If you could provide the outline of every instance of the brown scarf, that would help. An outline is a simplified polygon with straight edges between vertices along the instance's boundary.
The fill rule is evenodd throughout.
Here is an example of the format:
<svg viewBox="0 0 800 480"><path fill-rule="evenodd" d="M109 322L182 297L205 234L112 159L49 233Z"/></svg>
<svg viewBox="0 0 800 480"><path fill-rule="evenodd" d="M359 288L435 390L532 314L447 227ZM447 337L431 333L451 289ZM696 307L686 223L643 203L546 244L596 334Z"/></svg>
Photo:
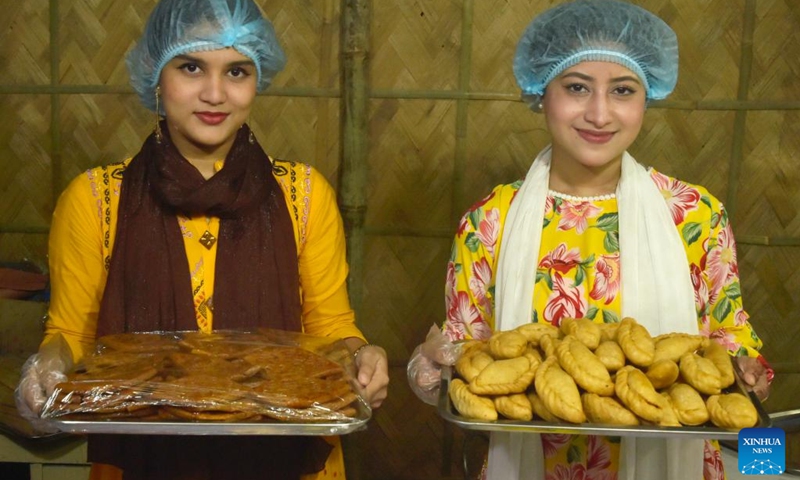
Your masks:
<svg viewBox="0 0 800 480"><path fill-rule="evenodd" d="M107 282L98 320L98 336L124 332L195 330L197 326L188 261L176 214L216 216L220 218L213 305L215 328L244 330L265 327L294 331L301 331L298 267L293 227L280 187L272 174L269 159L259 145L248 141L250 130L245 124L240 130L221 170L208 181L182 156L171 142L166 127L160 145L152 134L124 171L120 199L116 238Z"/></svg>
<svg viewBox="0 0 800 480"><path fill-rule="evenodd" d="M220 218L213 305L215 329L253 330L259 326L301 332L298 264L293 226L282 192L272 173L270 160L258 144L249 142L250 130L246 125L241 128L221 170L207 181L178 151L171 142L166 126L162 124L163 138L160 143L151 135L123 173L116 238L98 321L97 336L127 332L197 330L188 260L176 215L206 215ZM89 461L116 465L124 470L126 480L164 478L208 479L215 478L255 478L297 479L301 474L321 471L332 447L319 437L245 437L233 436L185 438L133 435L90 435Z"/></svg>

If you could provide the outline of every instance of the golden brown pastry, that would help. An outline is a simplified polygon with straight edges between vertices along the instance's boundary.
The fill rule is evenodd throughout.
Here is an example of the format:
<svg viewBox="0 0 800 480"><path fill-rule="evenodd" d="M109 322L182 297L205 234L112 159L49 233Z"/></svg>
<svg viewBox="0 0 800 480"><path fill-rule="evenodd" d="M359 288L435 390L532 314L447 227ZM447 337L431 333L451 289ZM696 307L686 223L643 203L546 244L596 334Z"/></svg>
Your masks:
<svg viewBox="0 0 800 480"><path fill-rule="evenodd" d="M522 356L510 359L496 360L484 368L476 378L469 384L469 388L472 393L483 395L505 395L524 392L533 381L536 371L536 366L532 365L528 358Z"/></svg>
<svg viewBox="0 0 800 480"><path fill-rule="evenodd" d="M536 372L534 385L537 394L547 409L555 416L572 423L582 423L586 421L581 402L579 390L573 378L559 367L557 357L551 356L542 363Z"/></svg>
<svg viewBox="0 0 800 480"><path fill-rule="evenodd" d="M606 397L591 393L583 393L581 398L584 411L589 422L596 423L620 425L639 425L639 420L631 411L627 409L612 397Z"/></svg>
<svg viewBox="0 0 800 480"><path fill-rule="evenodd" d="M492 400L473 394L462 380L458 379L454 379L450 382L449 393L450 397L456 410L464 417L487 421L496 421L498 417L496 409Z"/></svg>
<svg viewBox="0 0 800 480"><path fill-rule="evenodd" d="M601 343L607 341L615 341L619 325L618 321L617 323L597 323L596 325L599 327L601 335L600 339Z"/></svg>
<svg viewBox="0 0 800 480"><path fill-rule="evenodd" d="M677 413L672 402L671 398L668 393L662 392L661 394L664 399L664 414L659 424L660 426L671 427L677 427L681 426Z"/></svg>
<svg viewBox="0 0 800 480"><path fill-rule="evenodd" d="M663 359L668 359L678 363L681 356L688 352L693 352L699 349L704 339L701 335L694 335L686 333L671 333L660 335L654 338L655 344L655 349L654 362Z"/></svg>
<svg viewBox="0 0 800 480"><path fill-rule="evenodd" d="M703 357L711 361L716 366L719 371L721 380L720 387L725 388L733 384L735 380L735 375L733 367L732 358L725 347L714 341L708 342L703 350Z"/></svg>
<svg viewBox="0 0 800 480"><path fill-rule="evenodd" d="M709 419L709 414L704 399L694 388L687 384L683 383L675 383L667 390L670 397L677 416L681 424L691 426L705 424Z"/></svg>
<svg viewBox="0 0 800 480"><path fill-rule="evenodd" d="M758 421L758 414L752 402L745 396L739 393L729 393L731 394L714 395L710 396L706 403L711 421L715 425L721 428L736 429L753 427Z"/></svg>
<svg viewBox="0 0 800 480"><path fill-rule="evenodd" d="M609 397L614 394L614 384L606 367L589 348L572 335L567 335L556 348L556 355L563 370L573 377L576 383L586 391Z"/></svg>
<svg viewBox="0 0 800 480"><path fill-rule="evenodd" d="M484 368L495 360L488 353L478 349L473 349L462 355L456 362L455 367L460 376L468 382L472 382Z"/></svg>
<svg viewBox="0 0 800 480"><path fill-rule="evenodd" d="M557 338L553 336L543 336L540 340L540 348L544 353L546 358L556 355L556 347L562 340Z"/></svg>
<svg viewBox="0 0 800 480"><path fill-rule="evenodd" d="M530 323L519 326L515 330L525 336L530 344L535 347L538 347L540 343L540 339L544 336L551 336L557 338L559 337L560 333L558 328L552 325L544 323Z"/></svg>
<svg viewBox="0 0 800 480"><path fill-rule="evenodd" d="M641 367L646 367L653 363L655 351L655 343L646 328L630 317L625 317L620 323L617 333L617 341L625 354L626 358L632 363Z"/></svg>
<svg viewBox="0 0 800 480"><path fill-rule="evenodd" d="M489 346L490 352L495 359L507 359L521 356L528 346L528 342L526 337L517 331L511 330L512 331L495 332L489 340Z"/></svg>
<svg viewBox="0 0 800 480"><path fill-rule="evenodd" d="M618 399L635 414L644 419L657 424L661 421L664 416L665 400L653 387L646 375L638 369L632 366L628 365L619 370L616 374L615 381L615 391Z"/></svg>
<svg viewBox="0 0 800 480"><path fill-rule="evenodd" d="M680 373L682 378L701 393L709 395L719 394L721 390L722 379L719 371L712 361L689 351L680 358Z"/></svg>
<svg viewBox="0 0 800 480"><path fill-rule="evenodd" d="M572 335L591 350L596 349L600 342L601 333L599 325L587 318L566 318L562 320L559 328L564 335Z"/></svg>
<svg viewBox="0 0 800 480"><path fill-rule="evenodd" d="M680 373L678 364L669 359L663 359L655 362L646 369L646 375L651 382L654 388L658 390L668 387L674 383L678 378Z"/></svg>
<svg viewBox="0 0 800 480"><path fill-rule="evenodd" d="M528 398L525 394L520 393L506 396L498 396L493 399L495 407L498 413L510 419L526 421L530 421L533 415L532 406Z"/></svg>
<svg viewBox="0 0 800 480"><path fill-rule="evenodd" d="M625 365L626 358L621 348L617 342L612 340L605 340L607 341L602 341L594 352L597 357L605 366L610 371L615 371L621 368Z"/></svg>
<svg viewBox="0 0 800 480"><path fill-rule="evenodd" d="M560 422L560 419L551 413L544 404L540 397L534 391L530 391L527 393L527 397L532 407L533 413L538 417L548 422L552 423L556 423Z"/></svg>

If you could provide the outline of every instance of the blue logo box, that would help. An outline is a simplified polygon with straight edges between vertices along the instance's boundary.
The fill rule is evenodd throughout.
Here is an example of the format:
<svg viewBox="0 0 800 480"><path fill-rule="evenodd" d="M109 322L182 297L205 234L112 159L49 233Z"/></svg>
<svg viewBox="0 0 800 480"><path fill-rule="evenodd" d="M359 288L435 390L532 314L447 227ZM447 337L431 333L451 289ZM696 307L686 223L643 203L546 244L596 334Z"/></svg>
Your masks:
<svg viewBox="0 0 800 480"><path fill-rule="evenodd" d="M738 469L744 475L781 475L785 470L786 455L785 450L785 432L778 428L743 428L738 435Z"/></svg>

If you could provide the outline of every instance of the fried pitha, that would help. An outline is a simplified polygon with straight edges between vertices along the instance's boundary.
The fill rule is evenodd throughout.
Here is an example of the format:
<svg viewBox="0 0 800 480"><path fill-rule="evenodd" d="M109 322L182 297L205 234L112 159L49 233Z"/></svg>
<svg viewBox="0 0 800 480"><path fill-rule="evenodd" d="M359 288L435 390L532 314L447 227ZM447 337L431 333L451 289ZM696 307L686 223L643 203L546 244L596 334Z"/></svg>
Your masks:
<svg viewBox="0 0 800 480"><path fill-rule="evenodd" d="M614 386L609 373L605 366L592 351L576 338L571 335L567 335L556 348L556 355L563 370L573 377L576 383L586 391L609 397L614 394Z"/></svg>
<svg viewBox="0 0 800 480"><path fill-rule="evenodd" d="M548 422L552 423L556 423L560 422L560 419L551 413L544 404L540 397L536 393L535 391L527 391L527 397L532 407L533 413L538 417Z"/></svg>
<svg viewBox="0 0 800 480"><path fill-rule="evenodd" d="M490 354L482 350L477 349L473 349L462 355L456 362L455 367L460 376L468 382L472 382L484 368L495 361Z"/></svg>
<svg viewBox="0 0 800 480"><path fill-rule="evenodd" d="M482 395L505 395L524 392L531 383L536 372L536 368L527 357L522 356L510 359L496 360L484 368L476 378L469 384L469 388L472 393Z"/></svg>
<svg viewBox="0 0 800 480"><path fill-rule="evenodd" d="M735 375L731 356L723 346L715 341L710 340L703 349L703 357L711 361L717 368L720 374L720 388L726 388L734 383L735 379Z"/></svg>
<svg viewBox="0 0 800 480"><path fill-rule="evenodd" d="M655 389L660 390L673 384L678 378L680 373L678 364L667 358L656 361L648 367L645 373Z"/></svg>
<svg viewBox="0 0 800 480"><path fill-rule="evenodd" d="M677 363L683 354L690 352L694 352L699 349L703 342L704 336L684 333L670 333L660 335L654 338L655 346L654 362L664 359L668 359Z"/></svg>
<svg viewBox="0 0 800 480"><path fill-rule="evenodd" d="M681 424L692 426L704 424L709 420L708 410L704 400L700 394L694 388L687 384L683 383L675 383L669 388L667 392L672 400L673 407L675 408L676 414Z"/></svg>
<svg viewBox="0 0 800 480"><path fill-rule="evenodd" d="M619 425L627 425L631 426L640 424L638 418L630 411L613 398L602 396L592 393L582 393L581 398L584 411L589 422L595 423Z"/></svg>
<svg viewBox="0 0 800 480"><path fill-rule="evenodd" d="M758 414L756 409L752 402L745 396L739 393L731 393L727 394L715 395L710 396L706 402L710 418L713 424L721 428L736 429L747 428L755 426L758 421Z"/></svg>
<svg viewBox="0 0 800 480"><path fill-rule="evenodd" d="M579 391L577 385L571 376L561 369L555 356L550 356L541 364L536 372L534 384L536 392L548 410L555 416L572 423L582 423L586 421L586 417L582 407Z"/></svg>
<svg viewBox="0 0 800 480"><path fill-rule="evenodd" d="M628 365L619 370L616 374L615 379L615 390L617 398L628 408L634 413L640 417L657 425L664 417L665 400L653 387L651 383L644 373L635 367Z"/></svg>
<svg viewBox="0 0 800 480"><path fill-rule="evenodd" d="M514 330L509 331L495 332L489 340L489 349L493 357L497 359L507 359L521 356L528 346L528 342L526 337L520 333Z"/></svg>
<svg viewBox="0 0 800 480"><path fill-rule="evenodd" d="M704 358L693 352L686 352L680 359L680 373L682 378L701 393L708 395L714 395L721 393L722 383L720 372L711 360Z"/></svg>
<svg viewBox="0 0 800 480"><path fill-rule="evenodd" d="M566 318L562 320L559 328L563 335L572 335L591 350L596 349L600 343L601 335L601 331L599 325L587 318Z"/></svg>
<svg viewBox="0 0 800 480"><path fill-rule="evenodd" d="M557 338L560 336L560 332L558 328L552 325L544 323L530 323L519 326L515 330L525 336L527 340L532 346L537 347L540 345L540 341L543 336L551 336Z"/></svg>
<svg viewBox="0 0 800 480"><path fill-rule="evenodd" d="M525 394L520 393L504 396L497 396L493 398L494 404L497 412L507 418L517 420L530 421L533 415L532 406L530 402Z"/></svg>
<svg viewBox="0 0 800 480"><path fill-rule="evenodd" d="M625 354L626 358L632 363L640 367L647 367L653 363L655 351L655 343L646 328L637 322L633 318L628 317L623 318L617 331L617 341Z"/></svg>
<svg viewBox="0 0 800 480"><path fill-rule="evenodd" d="M492 421L497 420L498 416L497 411L492 400L472 393L466 384L461 380L456 378L451 381L448 392L451 400L456 410L464 417L487 421Z"/></svg>

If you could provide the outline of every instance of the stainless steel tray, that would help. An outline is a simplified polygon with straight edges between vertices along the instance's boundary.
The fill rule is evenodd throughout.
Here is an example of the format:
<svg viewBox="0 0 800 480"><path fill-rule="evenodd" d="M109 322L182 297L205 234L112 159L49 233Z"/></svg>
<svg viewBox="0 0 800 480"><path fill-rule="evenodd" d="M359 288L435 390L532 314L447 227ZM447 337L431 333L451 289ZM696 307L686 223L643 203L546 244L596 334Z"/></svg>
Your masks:
<svg viewBox="0 0 800 480"><path fill-rule="evenodd" d="M438 407L439 414L446 420L468 430L496 431L526 433L576 434L589 435L622 436L657 437L701 438L727 440L738 440L738 430L728 430L719 428L712 425L706 426L661 427L652 425L626 426L586 423L579 424L567 423L551 423L543 421L527 421L507 420L487 421L471 420L461 416L456 412L448 395L449 384L452 377L452 368L445 366L442 371L442 377ZM759 422L753 427L764 428L771 426L772 422L755 394L746 390L738 377L736 383L725 391L735 391L747 395L753 403L758 413Z"/></svg>
<svg viewBox="0 0 800 480"><path fill-rule="evenodd" d="M306 423L286 422L223 423L217 422L179 422L113 421L109 420L85 421L52 419L47 422L61 432L79 434L121 434L144 435L284 435L307 436L324 436L343 435L365 429L371 417L371 409L362 401L357 401L357 415L352 420L344 421L310 422Z"/></svg>

